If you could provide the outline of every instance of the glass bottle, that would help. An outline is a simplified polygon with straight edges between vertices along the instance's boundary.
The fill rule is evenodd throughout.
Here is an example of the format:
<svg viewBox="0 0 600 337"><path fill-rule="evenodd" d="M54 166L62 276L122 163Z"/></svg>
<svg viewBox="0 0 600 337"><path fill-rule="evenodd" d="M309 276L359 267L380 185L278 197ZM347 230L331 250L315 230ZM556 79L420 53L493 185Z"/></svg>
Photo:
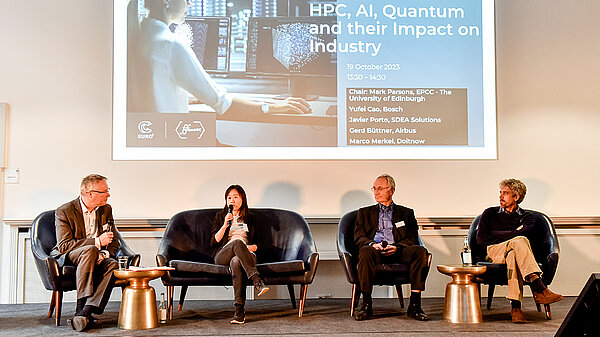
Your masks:
<svg viewBox="0 0 600 337"><path fill-rule="evenodd" d="M461 252L461 258L463 266L471 266L472 262L471 250L469 246L468 240L468 236L465 236L464 241L463 248Z"/></svg>
<svg viewBox="0 0 600 337"><path fill-rule="evenodd" d="M163 293L161 293L161 300L158 307L158 314L159 322L162 323L166 323L167 321L167 309L165 299L165 294Z"/></svg>

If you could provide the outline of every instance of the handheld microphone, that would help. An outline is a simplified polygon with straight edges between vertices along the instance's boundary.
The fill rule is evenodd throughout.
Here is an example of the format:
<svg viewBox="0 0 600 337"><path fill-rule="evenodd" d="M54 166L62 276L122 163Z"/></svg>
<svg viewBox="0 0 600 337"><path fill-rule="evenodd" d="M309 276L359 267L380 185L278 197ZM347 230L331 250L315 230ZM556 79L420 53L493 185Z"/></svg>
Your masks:
<svg viewBox="0 0 600 337"><path fill-rule="evenodd" d="M114 221L115 220L111 219L107 222L106 227L105 233L106 232L112 232L113 226L114 228Z"/></svg>
<svg viewBox="0 0 600 337"><path fill-rule="evenodd" d="M233 205L229 204L231 205L228 205L228 213L232 214L233 210ZM232 220L229 220L228 222L228 226L231 226L232 222Z"/></svg>

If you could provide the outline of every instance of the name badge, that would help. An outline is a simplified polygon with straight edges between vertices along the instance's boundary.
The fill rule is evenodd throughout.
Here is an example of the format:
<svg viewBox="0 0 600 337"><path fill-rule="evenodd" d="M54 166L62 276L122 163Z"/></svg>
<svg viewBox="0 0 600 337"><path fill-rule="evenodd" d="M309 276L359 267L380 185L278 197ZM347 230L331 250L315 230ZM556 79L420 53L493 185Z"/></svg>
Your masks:
<svg viewBox="0 0 600 337"><path fill-rule="evenodd" d="M405 225L404 221L398 221L400 222L396 222L395 225L398 229L399 228L405 226Z"/></svg>

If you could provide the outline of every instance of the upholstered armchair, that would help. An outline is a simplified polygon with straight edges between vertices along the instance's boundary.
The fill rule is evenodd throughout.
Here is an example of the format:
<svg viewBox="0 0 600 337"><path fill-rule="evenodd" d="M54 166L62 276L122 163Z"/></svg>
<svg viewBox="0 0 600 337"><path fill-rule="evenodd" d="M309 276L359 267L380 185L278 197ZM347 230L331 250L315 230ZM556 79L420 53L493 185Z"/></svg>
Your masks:
<svg viewBox="0 0 600 337"><path fill-rule="evenodd" d="M185 211L175 214L168 222L156 256L157 265L174 267L175 271L169 271L162 277L162 281L167 288L167 302L169 319L172 319L174 286L181 286L178 310L182 310L188 286L209 286L232 285L232 278L229 266L215 265L212 257L213 253L210 244L212 227L215 216L222 209L200 209ZM308 285L313 282L318 262L318 254L308 224L302 216L292 211L262 208L264 209L249 209L261 219L255 232L264 234L255 236L255 241L261 248L257 253L257 268L267 285L287 285L292 305L296 309L296 303L293 285L297 284L301 285L300 294L299 317L302 317ZM260 240L270 240L264 243Z"/></svg>
<svg viewBox="0 0 600 337"><path fill-rule="evenodd" d="M56 308L56 326L60 325L62 306L62 298L64 292L76 289L76 267L72 265L66 265L59 267L57 261L49 255L57 241L56 237L55 222L55 210L44 212L37 216L33 222L30 230L31 248L38 272L46 289L53 291L48 316L50 318ZM116 256L128 256L129 264L133 266L139 266L140 260L140 255L133 252L128 246L118 231L117 231L120 247ZM123 280L117 280L115 285L123 287L128 285L128 282Z"/></svg>
<svg viewBox="0 0 600 337"><path fill-rule="evenodd" d="M550 285L556 273L560 251L559 246L558 239L555 228L550 218L540 212L529 210L534 215L535 223L535 228L537 240L530 242L534 256L543 273L542 280L545 285ZM485 259L487 254L486 247L479 245L476 239L481 214L475 218L470 227L468 235L468 239L472 254L473 263L480 265L485 265L487 268L486 272L478 277L479 282L488 285L487 309L491 308L495 286L498 285L507 285L507 271L506 264L500 264L488 262ZM547 319L551 319L550 305L546 304L544 307ZM537 311L541 311L540 305L536 303Z"/></svg>
<svg viewBox="0 0 600 337"><path fill-rule="evenodd" d="M358 288L359 283L357 267L358 255L358 248L354 241L354 229L357 216L358 210L354 210L344 215L340 220L338 228L337 245L338 254L348 282L352 285L351 306L350 315L352 316L357 305L359 297ZM396 288L401 308L404 308L402 284L410 284L409 273L409 264L381 264L376 267L376 271L374 284L379 285L392 285ZM427 268L423 269L422 279L426 280L431 263L432 255L428 252L428 261ZM419 237L420 245L424 244Z"/></svg>

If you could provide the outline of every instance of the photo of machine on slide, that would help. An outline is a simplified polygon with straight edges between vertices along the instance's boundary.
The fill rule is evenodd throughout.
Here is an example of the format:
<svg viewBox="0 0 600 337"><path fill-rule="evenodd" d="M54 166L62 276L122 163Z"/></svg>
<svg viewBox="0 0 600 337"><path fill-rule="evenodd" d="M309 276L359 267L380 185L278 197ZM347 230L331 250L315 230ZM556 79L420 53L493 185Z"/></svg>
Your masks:
<svg viewBox="0 0 600 337"><path fill-rule="evenodd" d="M313 25L335 23L335 17L283 17L243 16L249 10L243 9L230 16L204 15L207 10L196 11L183 0L172 2L180 6L169 5L160 0L132 0L128 7L127 76L127 147L262 147L321 147L337 145L336 54L316 51L311 46L316 42L330 41L335 38L331 33L315 34L310 30ZM237 29L234 35L232 25Z"/></svg>

